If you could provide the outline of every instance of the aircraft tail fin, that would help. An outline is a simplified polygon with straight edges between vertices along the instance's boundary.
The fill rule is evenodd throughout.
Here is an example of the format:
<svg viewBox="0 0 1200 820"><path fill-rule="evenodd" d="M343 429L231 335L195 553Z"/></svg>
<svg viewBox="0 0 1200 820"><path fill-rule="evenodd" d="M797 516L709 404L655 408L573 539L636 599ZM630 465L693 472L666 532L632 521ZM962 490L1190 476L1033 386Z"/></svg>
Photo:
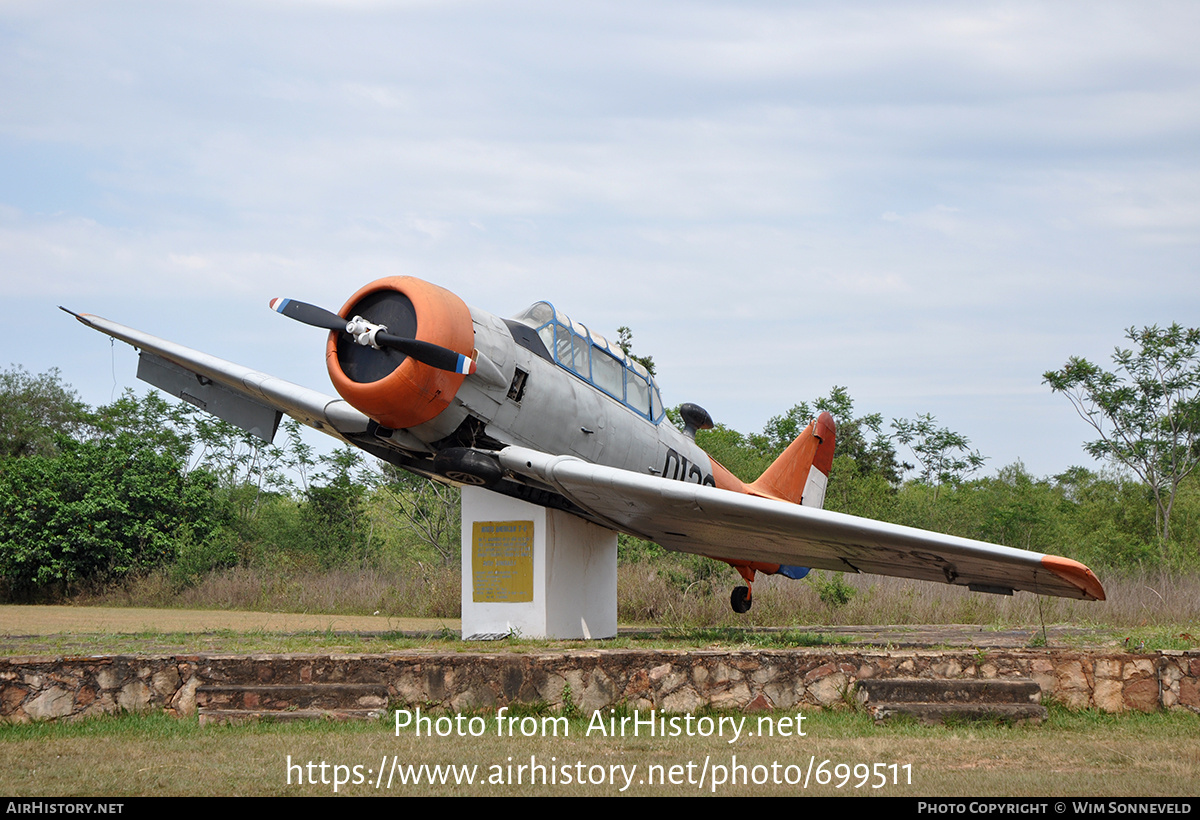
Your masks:
<svg viewBox="0 0 1200 820"><path fill-rule="evenodd" d="M829 412L822 412L763 473L760 478L748 486L749 491L754 494L818 508L823 506L827 481L832 465L837 427Z"/></svg>

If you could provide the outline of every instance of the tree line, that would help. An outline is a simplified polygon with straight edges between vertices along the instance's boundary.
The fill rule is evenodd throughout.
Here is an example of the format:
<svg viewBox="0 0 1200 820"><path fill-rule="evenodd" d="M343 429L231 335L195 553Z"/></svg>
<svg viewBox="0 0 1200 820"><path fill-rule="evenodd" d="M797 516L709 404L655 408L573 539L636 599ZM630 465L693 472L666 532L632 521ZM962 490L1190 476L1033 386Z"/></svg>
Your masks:
<svg viewBox="0 0 1200 820"><path fill-rule="evenodd" d="M360 451L346 446L320 455L302 439L299 423L288 419L281 427L278 444L268 444L185 403L171 404L154 392L139 397L129 391L113 403L94 409L85 405L55 370L35 376L15 366L0 374L0 580L7 598L21 600L50 597L95 588L156 569L168 569L174 583L186 587L210 571L236 565L292 565L319 569L376 562L385 552L399 550L416 560L451 563L457 560L457 501L444 490L389 467L370 463Z"/></svg>

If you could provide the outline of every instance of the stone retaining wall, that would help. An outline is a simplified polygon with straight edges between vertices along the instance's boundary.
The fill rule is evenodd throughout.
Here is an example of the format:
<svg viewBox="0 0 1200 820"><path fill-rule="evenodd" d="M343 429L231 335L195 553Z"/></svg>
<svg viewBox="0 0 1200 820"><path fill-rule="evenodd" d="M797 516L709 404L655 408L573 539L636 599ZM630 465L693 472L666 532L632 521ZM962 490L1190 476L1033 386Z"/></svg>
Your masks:
<svg viewBox="0 0 1200 820"><path fill-rule="evenodd" d="M1112 711L1184 708L1200 712L1200 651L1135 654L1049 650L999 651L862 651L801 649L748 651L667 651L616 650L515 654L436 654L416 651L384 655L353 655L26 657L0 658L0 721L71 718L128 711L162 710L183 717L196 713L196 688L205 683L282 684L334 682L386 684L394 704L419 704L457 710L485 709L517 702L543 702L559 708L566 698L587 712L624 702L634 708L686 712L705 706L738 709L836 708L846 703L854 684L860 679L906 677L948 679L1031 678L1040 685L1043 698L1075 707Z"/></svg>

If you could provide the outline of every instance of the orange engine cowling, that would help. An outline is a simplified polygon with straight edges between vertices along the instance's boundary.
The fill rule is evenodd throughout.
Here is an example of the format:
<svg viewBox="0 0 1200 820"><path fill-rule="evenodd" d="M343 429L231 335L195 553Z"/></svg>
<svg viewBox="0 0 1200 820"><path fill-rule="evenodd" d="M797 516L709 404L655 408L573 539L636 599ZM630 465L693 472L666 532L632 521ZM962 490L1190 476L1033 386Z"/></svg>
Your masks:
<svg viewBox="0 0 1200 820"><path fill-rule="evenodd" d="M378 349L358 344L345 333L331 333L327 346L327 366L333 386L346 401L383 426L395 429L409 428L431 420L448 407L465 377L421 363L393 349ZM437 344L467 356L473 353L474 333L469 308L456 294L413 277L387 277L364 286L347 301L338 315L349 320L358 315L372 323L387 326L389 334Z"/></svg>

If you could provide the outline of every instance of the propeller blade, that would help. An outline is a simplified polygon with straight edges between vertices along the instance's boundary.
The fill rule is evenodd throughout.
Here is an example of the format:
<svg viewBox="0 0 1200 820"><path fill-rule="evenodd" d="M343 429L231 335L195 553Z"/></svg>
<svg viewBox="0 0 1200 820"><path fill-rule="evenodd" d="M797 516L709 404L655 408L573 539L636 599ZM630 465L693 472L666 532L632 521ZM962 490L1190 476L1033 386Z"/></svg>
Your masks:
<svg viewBox="0 0 1200 820"><path fill-rule="evenodd" d="M390 347L424 364L442 370L467 375L475 373L477 364L473 359L441 346L426 342L397 336L384 332L382 327L364 323L363 327L373 330L369 337L376 345ZM269 302L271 309L290 318L306 324L336 332L346 332L356 336L358 331L351 332L347 320L323 308L295 300L276 297ZM361 341L360 343L369 345L372 341ZM355 323L360 323L360 319L356 316Z"/></svg>
<svg viewBox="0 0 1200 820"><path fill-rule="evenodd" d="M290 318L312 326L318 327L337 332L346 332L347 321L336 314L321 307L291 299L276 297L269 302L271 309Z"/></svg>
<svg viewBox="0 0 1200 820"><path fill-rule="evenodd" d="M381 332L374 336L377 344L395 349L422 363L441 370L467 375L475 373L477 364L473 359L441 346L413 339L399 337Z"/></svg>

